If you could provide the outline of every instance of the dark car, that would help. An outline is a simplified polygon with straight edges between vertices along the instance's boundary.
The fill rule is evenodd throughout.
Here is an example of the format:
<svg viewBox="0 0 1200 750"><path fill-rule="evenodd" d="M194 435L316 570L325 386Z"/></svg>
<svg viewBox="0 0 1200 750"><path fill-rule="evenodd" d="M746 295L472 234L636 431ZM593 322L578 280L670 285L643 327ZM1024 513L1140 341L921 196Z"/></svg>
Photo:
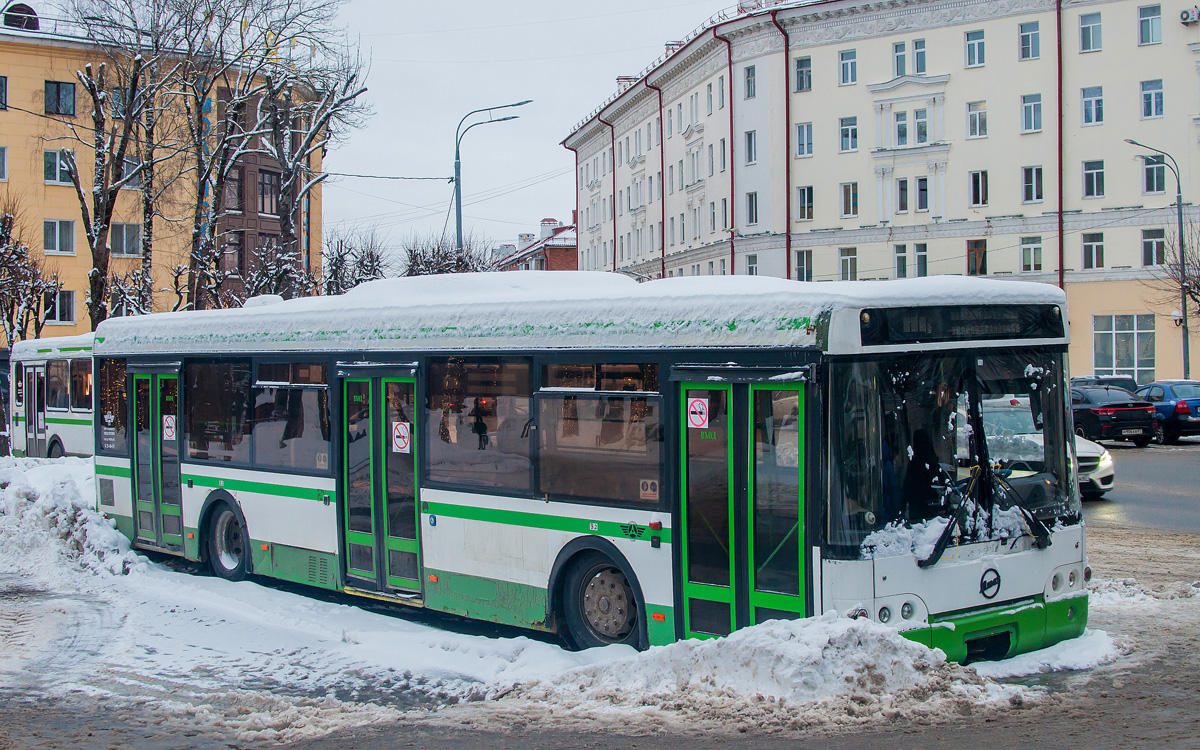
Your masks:
<svg viewBox="0 0 1200 750"><path fill-rule="evenodd" d="M1156 410L1152 404L1139 398L1125 389L1113 386L1083 386L1071 388L1075 433L1089 440L1129 440L1139 447L1147 446L1156 434Z"/></svg>
<svg viewBox="0 0 1200 750"><path fill-rule="evenodd" d="M1114 386L1122 388L1132 393L1137 391L1139 387L1134 377L1127 375L1100 375L1098 376L1078 376L1070 378L1070 384L1072 387L1081 386Z"/></svg>
<svg viewBox="0 0 1200 750"><path fill-rule="evenodd" d="M1157 421L1157 439L1164 443L1175 443L1183 436L1200 434L1200 381L1188 380L1166 380L1153 382L1138 389L1137 395L1155 406Z"/></svg>

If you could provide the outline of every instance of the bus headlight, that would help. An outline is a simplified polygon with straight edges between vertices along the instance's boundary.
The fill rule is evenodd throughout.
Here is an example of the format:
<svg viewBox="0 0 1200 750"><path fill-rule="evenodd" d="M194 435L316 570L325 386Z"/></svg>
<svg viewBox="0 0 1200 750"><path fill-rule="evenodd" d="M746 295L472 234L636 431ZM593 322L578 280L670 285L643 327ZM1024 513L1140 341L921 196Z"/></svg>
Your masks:
<svg viewBox="0 0 1200 750"><path fill-rule="evenodd" d="M906 602L902 605L901 612L902 618L907 619L911 619L914 613L914 605L910 602Z"/></svg>
<svg viewBox="0 0 1200 750"><path fill-rule="evenodd" d="M891 609L885 606L880 608L878 612L878 618L879 622L884 623L889 622L892 616Z"/></svg>
<svg viewBox="0 0 1200 750"><path fill-rule="evenodd" d="M1074 589L1077 579L1077 574L1075 570L1071 570L1068 576L1068 586Z"/></svg>
<svg viewBox="0 0 1200 750"><path fill-rule="evenodd" d="M1052 578L1051 584L1053 591L1058 591L1060 588L1062 583L1060 574L1055 573Z"/></svg>

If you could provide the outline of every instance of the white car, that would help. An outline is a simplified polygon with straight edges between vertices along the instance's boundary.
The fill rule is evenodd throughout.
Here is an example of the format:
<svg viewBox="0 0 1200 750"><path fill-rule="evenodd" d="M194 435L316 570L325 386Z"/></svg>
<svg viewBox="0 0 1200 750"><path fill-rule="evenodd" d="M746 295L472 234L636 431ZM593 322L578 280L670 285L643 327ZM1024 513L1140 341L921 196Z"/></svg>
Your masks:
<svg viewBox="0 0 1200 750"><path fill-rule="evenodd" d="M1115 470L1113 457L1110 452L1101 445L1076 435L1075 442L1078 465L1077 472L1081 496L1085 499L1096 500L1115 486Z"/></svg>

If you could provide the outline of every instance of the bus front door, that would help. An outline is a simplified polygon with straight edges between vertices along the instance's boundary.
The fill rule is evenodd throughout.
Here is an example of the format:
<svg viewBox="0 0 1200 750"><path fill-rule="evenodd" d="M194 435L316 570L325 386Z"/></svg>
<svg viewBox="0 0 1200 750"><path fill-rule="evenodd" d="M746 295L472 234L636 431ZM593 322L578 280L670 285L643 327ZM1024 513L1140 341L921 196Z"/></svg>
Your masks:
<svg viewBox="0 0 1200 750"><path fill-rule="evenodd" d="M46 456L47 440L45 378L45 366L25 366L25 397L24 401L25 441L25 456L42 457Z"/></svg>
<svg viewBox="0 0 1200 750"><path fill-rule="evenodd" d="M804 423L805 413L804 383L781 385L749 384L684 384L682 391L682 512L683 620L685 637L725 636L735 629L773 619L795 619L806 615Z"/></svg>
<svg viewBox="0 0 1200 750"><path fill-rule="evenodd" d="M349 377L342 380L344 426L342 468L346 582L354 588L384 593L415 601L422 596L421 561L418 528L415 409L415 379L401 377Z"/></svg>
<svg viewBox="0 0 1200 750"><path fill-rule="evenodd" d="M179 379L177 374L137 374L133 375L135 436L134 445L134 482L136 505L135 521L137 541L148 546L175 551L183 548L180 457L181 429L179 422Z"/></svg>

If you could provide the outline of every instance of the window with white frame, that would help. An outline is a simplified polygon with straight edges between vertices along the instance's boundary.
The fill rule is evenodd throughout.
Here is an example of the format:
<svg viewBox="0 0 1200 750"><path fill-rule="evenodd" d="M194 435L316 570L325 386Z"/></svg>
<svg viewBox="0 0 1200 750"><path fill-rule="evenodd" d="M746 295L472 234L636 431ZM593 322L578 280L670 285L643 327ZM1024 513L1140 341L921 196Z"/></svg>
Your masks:
<svg viewBox="0 0 1200 750"><path fill-rule="evenodd" d="M918 177L916 180L916 211L929 211L928 177Z"/></svg>
<svg viewBox="0 0 1200 750"><path fill-rule="evenodd" d="M812 281L813 277L813 251L810 249L801 250L795 251L795 280L804 281Z"/></svg>
<svg viewBox="0 0 1200 750"><path fill-rule="evenodd" d="M1164 112L1164 99L1163 84L1161 79L1141 81L1142 109L1142 118L1146 119L1162 117Z"/></svg>
<svg viewBox="0 0 1200 750"><path fill-rule="evenodd" d="M926 243L914 243L914 254L915 275L918 277L924 277L928 275L928 256Z"/></svg>
<svg viewBox="0 0 1200 750"><path fill-rule="evenodd" d="M857 63L856 50L840 50L839 57L840 68L839 81L839 85L851 85L856 83L857 79Z"/></svg>
<svg viewBox="0 0 1200 750"><path fill-rule="evenodd" d="M1138 8L1139 26L1139 31L1138 35L1139 45L1147 45L1158 44L1162 41L1161 12L1161 5L1155 4Z"/></svg>
<svg viewBox="0 0 1200 750"><path fill-rule="evenodd" d="M797 188L796 216L797 220L808 221L814 218L814 186L802 186Z"/></svg>
<svg viewBox="0 0 1200 750"><path fill-rule="evenodd" d="M1096 198L1103 197L1105 193L1104 180L1104 164L1103 160L1083 161L1083 196L1086 198Z"/></svg>
<svg viewBox="0 0 1200 750"><path fill-rule="evenodd" d="M1166 258L1166 238L1164 229L1142 230L1142 266L1160 266L1165 264Z"/></svg>
<svg viewBox="0 0 1200 750"><path fill-rule="evenodd" d="M112 223L109 236L111 255L116 256L139 256L141 252L141 225L132 223Z"/></svg>
<svg viewBox="0 0 1200 750"><path fill-rule="evenodd" d="M988 174L987 170L977 170L969 173L969 193L971 206L976 207L988 206Z"/></svg>
<svg viewBox="0 0 1200 750"><path fill-rule="evenodd" d="M721 223L722 229L728 229L729 225L728 219L727 200L726 198L721 198Z"/></svg>
<svg viewBox="0 0 1200 750"><path fill-rule="evenodd" d="M896 179L896 213L907 213L909 209L909 180L905 178Z"/></svg>
<svg viewBox="0 0 1200 750"><path fill-rule="evenodd" d="M755 164L757 160L756 135L756 131L745 131L745 164Z"/></svg>
<svg viewBox="0 0 1200 750"><path fill-rule="evenodd" d="M926 44L924 39L918 39L913 41L913 66L915 74L921 75L926 73Z"/></svg>
<svg viewBox="0 0 1200 750"><path fill-rule="evenodd" d="M726 168L726 141L723 137L720 141L720 171L724 172Z"/></svg>
<svg viewBox="0 0 1200 750"><path fill-rule="evenodd" d="M747 99L755 98L756 94L756 69L754 65L748 65L744 70L744 98Z"/></svg>
<svg viewBox="0 0 1200 750"><path fill-rule="evenodd" d="M840 187L842 196L841 215L844 218L857 217L859 208L858 193L858 182L852 182L850 183L842 183Z"/></svg>
<svg viewBox="0 0 1200 750"><path fill-rule="evenodd" d="M1022 60L1031 60L1040 58L1040 35L1039 22L1033 20L1032 22L1022 23L1019 26L1020 41L1019 42L1019 58Z"/></svg>
<svg viewBox="0 0 1200 750"><path fill-rule="evenodd" d="M706 98L706 115L713 115L714 105L714 88L713 83L707 83Z"/></svg>
<svg viewBox="0 0 1200 750"><path fill-rule="evenodd" d="M926 109L922 108L913 110L913 124L915 132L915 142L919 145L928 143L929 139L928 117Z"/></svg>
<svg viewBox="0 0 1200 750"><path fill-rule="evenodd" d="M71 179L65 154L62 150L44 150L44 183L49 184L62 184L69 185L73 184Z"/></svg>
<svg viewBox="0 0 1200 750"><path fill-rule="evenodd" d="M839 143L841 152L847 152L856 151L858 147L858 128L857 117L845 117L840 119L840 136Z"/></svg>
<svg viewBox="0 0 1200 750"><path fill-rule="evenodd" d="M1103 233L1083 233L1082 238L1083 269L1098 269L1104 267L1104 237Z"/></svg>
<svg viewBox="0 0 1200 750"><path fill-rule="evenodd" d="M1143 156L1143 193L1148 194L1160 194L1166 192L1166 170L1165 157L1158 155L1154 156Z"/></svg>
<svg viewBox="0 0 1200 750"><path fill-rule="evenodd" d="M1081 90L1082 100L1082 121L1084 126L1100 124L1104 120L1103 97L1103 86L1086 87Z"/></svg>
<svg viewBox="0 0 1200 750"><path fill-rule="evenodd" d="M747 225L756 225L758 222L758 205L757 192L748 192L746 195L747 221Z"/></svg>
<svg viewBox="0 0 1200 750"><path fill-rule="evenodd" d="M673 114L673 110L668 108L666 113L667 117L667 136L670 137L673 135L673 125L674 119Z"/></svg>
<svg viewBox="0 0 1200 750"><path fill-rule="evenodd" d="M895 129L895 143L896 147L904 147L908 145L908 113L903 111L894 113Z"/></svg>
<svg viewBox="0 0 1200 750"><path fill-rule="evenodd" d="M1080 51L1084 53L1100 51L1102 49L1101 16L1099 12L1082 14L1079 21L1080 27Z"/></svg>
<svg viewBox="0 0 1200 750"><path fill-rule="evenodd" d="M758 258L757 254L748 254L746 257L746 274L750 276L754 276L758 275Z"/></svg>
<svg viewBox="0 0 1200 750"><path fill-rule="evenodd" d="M968 103L968 138L981 138L987 136L987 111L986 102L982 101Z"/></svg>
<svg viewBox="0 0 1200 750"><path fill-rule="evenodd" d="M673 194L675 189L674 165L668 165L668 169L667 173L668 177L668 194Z"/></svg>
<svg viewBox="0 0 1200 750"><path fill-rule="evenodd" d="M708 175L712 177L715 173L715 148L714 144L708 144Z"/></svg>
<svg viewBox="0 0 1200 750"><path fill-rule="evenodd" d="M1043 168L1039 166L1022 167L1022 201L1025 203L1038 203L1043 201Z"/></svg>
<svg viewBox="0 0 1200 750"><path fill-rule="evenodd" d="M45 322L49 324L75 324L75 292L70 290L60 290L56 292L46 292L43 301L43 307L45 314Z"/></svg>
<svg viewBox="0 0 1200 750"><path fill-rule="evenodd" d="M1042 239L1039 235L1034 237L1021 237L1021 246L1022 272L1037 272L1042 270Z"/></svg>
<svg viewBox="0 0 1200 750"><path fill-rule="evenodd" d="M1155 316L1151 314L1093 315L1093 374L1098 375L1122 375L1131 376L1140 384L1155 380Z"/></svg>
<svg viewBox="0 0 1200 750"><path fill-rule="evenodd" d="M903 279L908 277L908 261L907 246L904 244L894 244L894 255L895 279Z"/></svg>
<svg viewBox="0 0 1200 750"><path fill-rule="evenodd" d="M798 157L809 157L813 155L813 145L812 138L813 130L812 123L799 123L796 128L797 154Z"/></svg>
<svg viewBox="0 0 1200 750"><path fill-rule="evenodd" d="M73 220L60 220L48 219L43 222L44 231L43 236L43 249L46 254L75 255L75 237Z"/></svg>
<svg viewBox="0 0 1200 750"><path fill-rule="evenodd" d="M718 103L718 109L724 109L725 105L725 81L724 76L719 76L717 89Z"/></svg>
<svg viewBox="0 0 1200 750"><path fill-rule="evenodd" d="M1022 110L1022 132L1027 133L1040 132L1042 129L1042 98L1040 94L1033 94L1021 96Z"/></svg>
<svg viewBox="0 0 1200 750"><path fill-rule="evenodd" d="M907 74L907 65L906 44L903 42L897 42L893 44L893 68L895 77L903 76Z"/></svg>
<svg viewBox="0 0 1200 750"><path fill-rule="evenodd" d="M669 220L669 241L671 246L675 245L676 241L676 221L673 215Z"/></svg>
<svg viewBox="0 0 1200 750"><path fill-rule="evenodd" d="M795 91L800 92L812 91L812 74L811 57L796 57L795 64Z"/></svg>
<svg viewBox="0 0 1200 750"><path fill-rule="evenodd" d="M840 279L844 281L850 281L857 280L858 276L857 261L857 248L839 248L840 274Z"/></svg>
<svg viewBox="0 0 1200 750"><path fill-rule="evenodd" d="M710 210L710 232L715 232L717 225L717 214L715 201L711 201L709 206Z"/></svg>
<svg viewBox="0 0 1200 750"><path fill-rule="evenodd" d="M966 49L966 67L979 67L985 64L984 30L967 31L965 35Z"/></svg>

